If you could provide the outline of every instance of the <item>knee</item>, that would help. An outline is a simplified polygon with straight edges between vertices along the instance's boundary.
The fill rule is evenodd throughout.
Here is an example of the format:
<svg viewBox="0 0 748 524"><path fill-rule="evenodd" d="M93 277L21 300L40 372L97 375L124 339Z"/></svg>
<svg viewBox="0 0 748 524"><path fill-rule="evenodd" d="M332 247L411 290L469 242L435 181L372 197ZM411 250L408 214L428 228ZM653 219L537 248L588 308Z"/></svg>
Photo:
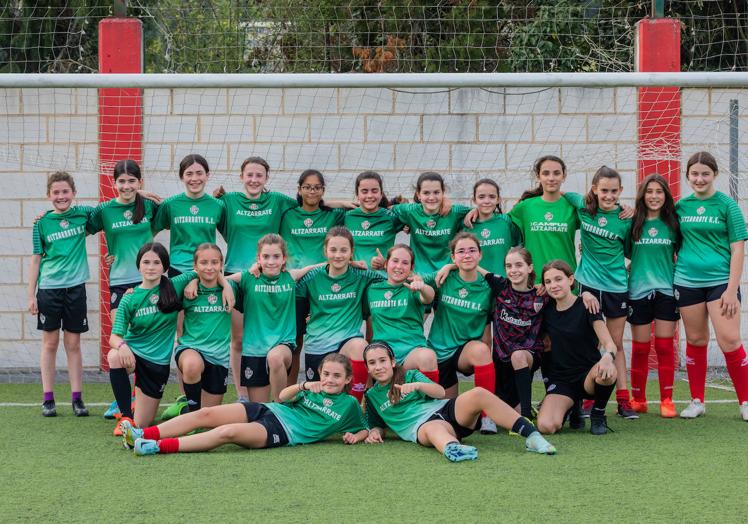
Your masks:
<svg viewBox="0 0 748 524"><path fill-rule="evenodd" d="M686 338L688 344L696 346L707 346L709 341L708 334L703 334L701 333L688 335L688 332Z"/></svg>
<svg viewBox="0 0 748 524"><path fill-rule="evenodd" d="M267 360L268 368L271 370L285 369L285 364L283 356L280 353L270 352L267 356Z"/></svg>
<svg viewBox="0 0 748 524"><path fill-rule="evenodd" d="M561 429L561 425L547 418L540 417L537 423L537 427L540 432L544 434L553 434L557 432Z"/></svg>
<svg viewBox="0 0 748 524"><path fill-rule="evenodd" d="M741 339L738 337L721 335L717 337L717 342L720 348L724 352L730 352L738 348L741 344Z"/></svg>
<svg viewBox="0 0 748 524"><path fill-rule="evenodd" d="M180 367L183 375L183 379L189 383L193 383L200 378L204 367L201 360L198 358L185 358L180 361L181 366Z"/></svg>
<svg viewBox="0 0 748 524"><path fill-rule="evenodd" d="M236 437L236 432L235 428L231 425L226 425L220 427L216 429L217 435L222 442L232 442Z"/></svg>
<svg viewBox="0 0 748 524"><path fill-rule="evenodd" d="M474 361L474 365L484 365L492 363L491 350L487 344L481 342L474 345L472 349L472 356Z"/></svg>
<svg viewBox="0 0 748 524"><path fill-rule="evenodd" d="M419 369L429 370L433 370L437 369L438 365L437 358L434 352L430 350L421 350L418 356L418 365Z"/></svg>
<svg viewBox="0 0 748 524"><path fill-rule="evenodd" d="M527 366L527 360L526 356L523 351L516 351L510 354L511 362L513 368L518 369Z"/></svg>

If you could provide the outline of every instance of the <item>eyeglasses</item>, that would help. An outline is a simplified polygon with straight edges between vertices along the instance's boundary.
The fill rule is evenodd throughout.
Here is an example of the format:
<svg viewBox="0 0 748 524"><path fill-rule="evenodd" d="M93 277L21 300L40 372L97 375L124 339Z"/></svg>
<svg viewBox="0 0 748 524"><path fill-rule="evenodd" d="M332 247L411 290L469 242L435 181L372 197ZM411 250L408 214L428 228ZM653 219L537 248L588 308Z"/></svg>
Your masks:
<svg viewBox="0 0 748 524"><path fill-rule="evenodd" d="M309 185L304 185L300 186L300 188L305 191L312 192L319 192L324 190L326 186L322 185L313 185L315 186Z"/></svg>
<svg viewBox="0 0 748 524"><path fill-rule="evenodd" d="M470 248L466 249L460 249L455 251L455 255L458 255L462 256L467 255L467 254L474 255L478 254L480 250L477 248Z"/></svg>

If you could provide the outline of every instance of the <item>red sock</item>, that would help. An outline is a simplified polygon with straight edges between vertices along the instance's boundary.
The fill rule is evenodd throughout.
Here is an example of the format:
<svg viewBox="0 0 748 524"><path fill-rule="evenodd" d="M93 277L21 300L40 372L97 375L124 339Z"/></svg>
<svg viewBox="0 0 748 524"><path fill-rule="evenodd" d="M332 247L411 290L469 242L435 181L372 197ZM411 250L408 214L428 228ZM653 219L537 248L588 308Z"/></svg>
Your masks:
<svg viewBox="0 0 748 524"><path fill-rule="evenodd" d="M590 399L584 399L582 402L582 409L585 410L591 410L594 404L594 400Z"/></svg>
<svg viewBox="0 0 748 524"><path fill-rule="evenodd" d="M617 389L616 392L616 399L617 403L628 402L630 399L630 394L628 389Z"/></svg>
<svg viewBox="0 0 748 524"><path fill-rule="evenodd" d="M748 360L743 345L733 351L724 353L728 371L734 385L739 403L748 402Z"/></svg>
<svg viewBox="0 0 748 524"><path fill-rule="evenodd" d="M495 388L496 378L495 369L493 363L484 365L474 366L474 383L476 387L481 387L492 393L495 393ZM486 416L486 412L482 412L482 416Z"/></svg>
<svg viewBox="0 0 748 524"><path fill-rule="evenodd" d="M422 374L434 382L438 384L439 382L439 371L437 368L436 370L430 371L419 370Z"/></svg>
<svg viewBox="0 0 748 524"><path fill-rule="evenodd" d="M159 453L163 454L172 453L177 453L179 449L179 438L166 438L158 441L159 449Z"/></svg>
<svg viewBox="0 0 748 524"><path fill-rule="evenodd" d="M150 426L152 427L147 427L143 429L143 438L151 440L158 440L161 438L160 431L157 426Z"/></svg>
<svg viewBox="0 0 748 524"><path fill-rule="evenodd" d="M655 350L657 355L658 365L658 374L660 393L660 399L672 399L673 395L674 371L675 359L674 342L674 338L659 338L655 337Z"/></svg>
<svg viewBox="0 0 748 524"><path fill-rule="evenodd" d="M705 393L705 387L707 367L707 346L698 346L687 343L686 348L686 365L690 391L692 399L698 399L703 402Z"/></svg>
<svg viewBox="0 0 748 524"><path fill-rule="evenodd" d="M646 402L646 389L648 374L648 357L650 350L650 345L649 341L643 342L632 341L632 349L630 366L631 388L634 400L641 402Z"/></svg>
<svg viewBox="0 0 748 524"><path fill-rule="evenodd" d="M359 402L362 400L365 389L368 373L365 362L362 360L355 360L351 360L353 374L353 378L351 384L351 393Z"/></svg>

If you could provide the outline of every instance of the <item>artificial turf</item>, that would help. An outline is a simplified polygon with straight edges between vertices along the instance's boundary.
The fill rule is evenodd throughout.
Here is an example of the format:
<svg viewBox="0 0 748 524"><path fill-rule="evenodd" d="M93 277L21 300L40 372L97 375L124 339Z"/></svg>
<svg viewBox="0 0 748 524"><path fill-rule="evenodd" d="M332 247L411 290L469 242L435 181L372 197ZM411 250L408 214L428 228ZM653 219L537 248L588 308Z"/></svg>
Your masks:
<svg viewBox="0 0 748 524"><path fill-rule="evenodd" d="M347 446L336 440L303 447L248 451L232 445L208 453L137 457L112 436L113 422L102 419L103 407L93 407L89 418L76 418L71 414L66 387L57 387L58 418L44 419L38 407L10 406L6 404L37 402L41 387L33 384L0 384L0 445L2 460L0 483L0 521L218 522L223 521L270 522L449 522L546 521L553 522L609 521L744 522L748 464L746 434L748 425L739 418L737 404L707 404L707 416L696 420L660 419L656 403L639 421L625 421L609 413L609 425L615 432L599 437L570 429L549 438L560 452L552 457L525 453L523 439L502 433L497 436L472 435L465 442L479 448L479 459L454 465L433 450L388 438L384 444ZM111 400L108 385L94 384L85 386L85 399L90 403ZM706 400L734 399L734 393L709 388ZM688 386L681 382L675 387L683 400ZM164 398L172 399L177 391L170 384ZM656 383L650 389L656 399Z"/></svg>

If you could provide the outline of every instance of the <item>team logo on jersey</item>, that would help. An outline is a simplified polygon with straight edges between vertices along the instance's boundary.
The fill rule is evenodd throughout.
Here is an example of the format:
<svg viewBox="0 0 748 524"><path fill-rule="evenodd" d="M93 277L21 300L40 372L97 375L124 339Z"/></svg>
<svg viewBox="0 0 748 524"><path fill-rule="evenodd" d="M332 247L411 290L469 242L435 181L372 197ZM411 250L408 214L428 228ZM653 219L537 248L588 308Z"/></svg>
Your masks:
<svg viewBox="0 0 748 524"><path fill-rule="evenodd" d="M653 227L648 230L648 235L649 233L650 237L656 237L658 233L658 230L654 227Z"/></svg>
<svg viewBox="0 0 748 524"><path fill-rule="evenodd" d="M244 371L244 373L245 379L249 380L253 375L253 371L250 367L246 367Z"/></svg>
<svg viewBox="0 0 748 524"><path fill-rule="evenodd" d="M633 315L633 306L629 306L628 309L628 315L627 313L628 318L631 318Z"/></svg>
<svg viewBox="0 0 748 524"><path fill-rule="evenodd" d="M312 368L308 368L306 372L306 375L309 380L312 380L314 377L314 372Z"/></svg>
<svg viewBox="0 0 748 524"><path fill-rule="evenodd" d="M553 214L550 212L546 212L548 213L545 213L544 217L546 221L550 221L553 220Z"/></svg>
<svg viewBox="0 0 748 524"><path fill-rule="evenodd" d="M324 406L329 408L329 407L333 405L333 400L328 398L325 398L323 401Z"/></svg>
<svg viewBox="0 0 748 524"><path fill-rule="evenodd" d="M259 206L255 203L251 203L253 204L249 204L251 205L249 206L251 210L255 210L258 209Z"/></svg>
<svg viewBox="0 0 748 524"><path fill-rule="evenodd" d="M130 220L133 218L133 214L131 210L126 210L125 212L124 210L123 216L126 220Z"/></svg>
<svg viewBox="0 0 748 524"><path fill-rule="evenodd" d="M679 290L675 289L674 292L674 296L677 302L678 299L679 301L680 295L680 294Z"/></svg>
<svg viewBox="0 0 748 524"><path fill-rule="evenodd" d="M60 221L60 225L63 229L67 229L69 226L70 225L68 221L63 219L64 220Z"/></svg>
<svg viewBox="0 0 748 524"><path fill-rule="evenodd" d="M601 227L605 227L607 224L607 219L604 217L600 217L598 220L598 225Z"/></svg>
<svg viewBox="0 0 748 524"><path fill-rule="evenodd" d="M337 283L334 283L331 287L332 292L335 293L339 292L341 290L341 286Z"/></svg>
<svg viewBox="0 0 748 524"><path fill-rule="evenodd" d="M44 314L40 313L39 314L39 319L43 325L46 321L46 316Z"/></svg>
<svg viewBox="0 0 748 524"><path fill-rule="evenodd" d="M365 220L365 221L361 223L361 228L367 231L370 226L371 225L370 222Z"/></svg>
<svg viewBox="0 0 748 524"><path fill-rule="evenodd" d="M434 228L436 225L436 221L432 219L431 219L425 223L428 228Z"/></svg>
<svg viewBox="0 0 748 524"><path fill-rule="evenodd" d="M550 392L556 389L556 384L550 384L547 391Z"/></svg>
<svg viewBox="0 0 748 524"><path fill-rule="evenodd" d="M308 219L305 219L303 223L304 223L305 227L308 228L312 226L313 224L313 220L310 218L306 218Z"/></svg>
<svg viewBox="0 0 748 524"><path fill-rule="evenodd" d="M199 210L199 207L195 205L193 205L190 209L191 214L195 215L198 214Z"/></svg>
<svg viewBox="0 0 748 524"><path fill-rule="evenodd" d="M152 294L149 298L150 303L155 305L158 301L159 300L159 296L155 294Z"/></svg>
<svg viewBox="0 0 748 524"><path fill-rule="evenodd" d="M491 233L489 229L485 228L481 231L481 233L480 234L482 238L489 238Z"/></svg>
<svg viewBox="0 0 748 524"><path fill-rule="evenodd" d="M216 303L218 299L216 295L212 294L208 296L208 300L209 304L213 305L216 304Z"/></svg>
<svg viewBox="0 0 748 524"><path fill-rule="evenodd" d="M705 207L703 206L701 206L696 210L698 215L702 215L705 211Z"/></svg>
<svg viewBox="0 0 748 524"><path fill-rule="evenodd" d="M458 292L458 295L462 298L464 299L468 294L468 292L465 288L461 288Z"/></svg>
<svg viewBox="0 0 748 524"><path fill-rule="evenodd" d="M384 297L386 300L390 300L391 299L393 295L392 291L387 291L386 293L385 291Z"/></svg>
<svg viewBox="0 0 748 524"><path fill-rule="evenodd" d="M533 304L533 308L536 313L540 312L540 311L543 307L543 300L541 299L536 299Z"/></svg>

